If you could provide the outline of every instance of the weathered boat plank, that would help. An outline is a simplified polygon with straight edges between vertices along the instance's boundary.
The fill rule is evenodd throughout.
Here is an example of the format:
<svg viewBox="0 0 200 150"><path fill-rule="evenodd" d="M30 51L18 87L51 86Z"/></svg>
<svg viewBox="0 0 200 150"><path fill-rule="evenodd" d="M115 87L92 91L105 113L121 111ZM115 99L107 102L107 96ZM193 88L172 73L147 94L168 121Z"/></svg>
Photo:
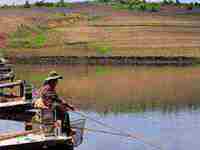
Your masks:
<svg viewBox="0 0 200 150"><path fill-rule="evenodd" d="M27 102L23 100L19 101L9 102L0 103L0 113L7 112L11 113L12 112L17 112L15 113L20 112L25 112L27 110L32 108L32 106L31 102Z"/></svg>
<svg viewBox="0 0 200 150"><path fill-rule="evenodd" d="M17 86L23 84L23 81L19 80L21 81L19 81L8 83L4 83L0 84L0 88L7 88Z"/></svg>
<svg viewBox="0 0 200 150"><path fill-rule="evenodd" d="M69 140L71 140L71 137L62 136L58 137L54 136L55 137L43 137L39 135L28 135L30 136L26 136L19 138L14 138L9 140L5 140L0 142L0 150L19 150L23 149L30 150L34 150L53 149L57 149L59 148L65 150L73 150L73 144L70 144Z"/></svg>

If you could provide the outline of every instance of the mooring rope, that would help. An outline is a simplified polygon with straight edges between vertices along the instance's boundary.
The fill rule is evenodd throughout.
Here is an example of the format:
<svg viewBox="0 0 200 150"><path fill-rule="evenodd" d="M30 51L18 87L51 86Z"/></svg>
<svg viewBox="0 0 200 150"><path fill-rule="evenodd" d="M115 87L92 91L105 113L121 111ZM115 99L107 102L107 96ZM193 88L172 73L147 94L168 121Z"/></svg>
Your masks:
<svg viewBox="0 0 200 150"><path fill-rule="evenodd" d="M159 145L148 141L144 139L144 136L138 136L125 132L124 130L118 129L101 121L95 119L83 113L75 111L72 112L79 115L80 115L80 116L90 120L97 123L98 124L113 130L118 132L120 133L111 132L102 130L98 130L94 129L84 128L86 130L93 132L100 132L102 133L116 135L126 137L138 140L154 148L159 150L163 150L162 146L159 143Z"/></svg>

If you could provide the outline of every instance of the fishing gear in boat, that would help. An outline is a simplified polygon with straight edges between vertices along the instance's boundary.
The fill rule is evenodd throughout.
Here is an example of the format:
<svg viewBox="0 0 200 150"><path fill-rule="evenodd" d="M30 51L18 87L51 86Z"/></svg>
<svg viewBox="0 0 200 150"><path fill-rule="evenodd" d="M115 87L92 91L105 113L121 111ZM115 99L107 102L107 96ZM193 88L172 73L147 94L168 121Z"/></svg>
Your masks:
<svg viewBox="0 0 200 150"><path fill-rule="evenodd" d="M11 64L8 64L7 60L6 60L0 56L0 80L1 82L5 81L9 81L9 79L12 83L14 81L15 77L15 73L14 72Z"/></svg>
<svg viewBox="0 0 200 150"><path fill-rule="evenodd" d="M117 132L118 133L101 130L98 130L94 129L84 128L85 130L93 132L97 132L106 134L110 134L120 136L127 137L133 139L138 140L150 146L155 149L162 150L163 150L162 146L157 144L155 144L146 140L146 139L143 138L145 137L140 135L139 137L137 134L137 136L126 132L126 131L119 129L116 128L112 126L100 121L93 118L81 112L71 112L78 115L79 115L96 123L102 126L113 130Z"/></svg>
<svg viewBox="0 0 200 150"><path fill-rule="evenodd" d="M56 120L59 118L56 118L54 113L57 113L50 110L45 110L45 112L39 109L37 113L41 115L38 121L39 122L34 122L34 119L30 124L26 123L25 127L26 131L4 134L0 134L0 150L16 150L27 149L32 150L39 149L41 150L49 148L55 149L55 148L71 150L78 146L82 143L83 139L84 128L86 119L82 119L76 120L71 121L71 126L76 129L76 134L74 135L69 136L64 132L62 132L60 120Z"/></svg>
<svg viewBox="0 0 200 150"><path fill-rule="evenodd" d="M14 82L0 83L0 111L1 113L6 112L4 113L11 112L16 113L20 112L24 112L32 108L32 85L22 80L19 80Z"/></svg>

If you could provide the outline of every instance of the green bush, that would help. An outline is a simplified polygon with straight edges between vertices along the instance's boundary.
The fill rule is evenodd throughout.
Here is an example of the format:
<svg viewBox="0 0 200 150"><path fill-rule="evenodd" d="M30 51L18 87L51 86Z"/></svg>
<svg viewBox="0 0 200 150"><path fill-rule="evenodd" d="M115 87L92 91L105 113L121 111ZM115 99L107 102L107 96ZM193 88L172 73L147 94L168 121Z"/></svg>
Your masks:
<svg viewBox="0 0 200 150"><path fill-rule="evenodd" d="M39 1L37 1L34 5L37 7L51 7L49 8L54 7L65 7L70 8L71 6L71 4L67 2L64 2L64 0L60 0L60 1L56 3L50 2L46 2L43 0Z"/></svg>
<svg viewBox="0 0 200 150"><path fill-rule="evenodd" d="M193 3L189 3L191 4L188 4L186 8L189 10L192 10L194 8L194 4Z"/></svg>
<svg viewBox="0 0 200 150"><path fill-rule="evenodd" d="M65 0L61 0L54 5L57 7L65 7L70 8L71 7L71 3L65 2L63 1Z"/></svg>
<svg viewBox="0 0 200 150"><path fill-rule="evenodd" d="M38 34L38 35L34 37L32 41L32 45L34 45L36 47L42 47L45 43L47 39L45 35L43 34Z"/></svg>
<svg viewBox="0 0 200 150"><path fill-rule="evenodd" d="M5 4L6 5L1 6L1 8L9 8L9 6Z"/></svg>
<svg viewBox="0 0 200 150"><path fill-rule="evenodd" d="M30 1L25 1L24 8L31 8L31 6L29 2Z"/></svg>
<svg viewBox="0 0 200 150"><path fill-rule="evenodd" d="M116 3L117 4L112 4L112 8L116 9L120 9L118 10L123 9L129 9L129 5L128 4L124 4Z"/></svg>
<svg viewBox="0 0 200 150"><path fill-rule="evenodd" d="M200 7L200 3L196 2L194 3L194 7L199 8Z"/></svg>
<svg viewBox="0 0 200 150"><path fill-rule="evenodd" d="M139 9L142 11L148 10L147 9L147 7L145 3L143 3L139 5Z"/></svg>
<svg viewBox="0 0 200 150"><path fill-rule="evenodd" d="M113 1L111 0L98 0L98 2L103 3L109 3Z"/></svg>
<svg viewBox="0 0 200 150"><path fill-rule="evenodd" d="M138 0L127 0L129 1L125 1L127 2L123 4L121 3L115 3L111 6L114 8L121 9L127 9L137 11L147 11L156 12L160 10L160 4L158 3L145 3L144 1Z"/></svg>
<svg viewBox="0 0 200 150"><path fill-rule="evenodd" d="M90 48L94 49L95 50L97 54L103 55L107 55L111 53L112 51L112 47L109 45L105 43L88 43L87 47L88 46Z"/></svg>
<svg viewBox="0 0 200 150"><path fill-rule="evenodd" d="M167 5L171 5L176 3L172 0L163 0L162 4ZM177 1L178 1L179 0L177 0Z"/></svg>
<svg viewBox="0 0 200 150"><path fill-rule="evenodd" d="M160 10L160 4L156 3L149 3L147 6L147 10L152 12L156 12Z"/></svg>
<svg viewBox="0 0 200 150"><path fill-rule="evenodd" d="M134 4L129 5L129 9L132 10L143 11L147 11L156 12L160 10L160 4L156 3L148 3L140 2L142 3Z"/></svg>
<svg viewBox="0 0 200 150"><path fill-rule="evenodd" d="M37 7L54 7L55 6L54 3L49 2L45 2L44 0L40 1L37 1L34 5Z"/></svg>
<svg viewBox="0 0 200 150"><path fill-rule="evenodd" d="M16 48L39 48L43 47L47 39L45 35L40 34L35 37L31 37L23 38L20 39L20 38L11 39L9 43L9 47Z"/></svg>
<svg viewBox="0 0 200 150"><path fill-rule="evenodd" d="M9 38L9 42L8 46L14 48L39 48L43 46L47 40L46 33L45 35L45 30L44 30L37 26L32 26L20 25L15 32L10 34Z"/></svg>

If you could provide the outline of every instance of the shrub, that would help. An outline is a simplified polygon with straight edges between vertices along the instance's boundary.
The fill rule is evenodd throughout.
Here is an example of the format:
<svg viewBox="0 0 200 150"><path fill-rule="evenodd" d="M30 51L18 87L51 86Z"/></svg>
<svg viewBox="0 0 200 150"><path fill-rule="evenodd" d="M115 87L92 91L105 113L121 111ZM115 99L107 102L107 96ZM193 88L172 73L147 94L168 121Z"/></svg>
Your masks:
<svg viewBox="0 0 200 150"><path fill-rule="evenodd" d="M111 6L115 9L130 9L130 6L128 4L124 4L116 3L118 4L114 4Z"/></svg>
<svg viewBox="0 0 200 150"><path fill-rule="evenodd" d="M30 8L31 6L29 2L30 1L26 1L24 5L24 8Z"/></svg>
<svg viewBox="0 0 200 150"><path fill-rule="evenodd" d="M43 34L39 34L37 35L33 38L32 45L34 45L36 47L42 47L45 43L47 39L45 35Z"/></svg>
<svg viewBox="0 0 200 150"><path fill-rule="evenodd" d="M64 7L71 8L72 4L71 6L71 3L65 2L62 0L61 0L55 4L55 7Z"/></svg>
<svg viewBox="0 0 200 150"><path fill-rule="evenodd" d="M58 7L65 7L66 5L67 4L63 1L65 0L61 0L55 5Z"/></svg>
<svg viewBox="0 0 200 150"><path fill-rule="evenodd" d="M111 0L98 0L98 2L103 3L109 3L113 1Z"/></svg>
<svg viewBox="0 0 200 150"><path fill-rule="evenodd" d="M9 42L8 46L14 48L38 48L44 46L45 42L46 42L47 38L45 34L45 31L39 27L35 26L32 26L20 25L14 33L10 34L9 38Z"/></svg>
<svg viewBox="0 0 200 150"><path fill-rule="evenodd" d="M129 9L132 10L145 11L148 10L146 11L156 12L160 10L160 4L156 3L147 3L141 2L139 3L133 3L129 5Z"/></svg>
<svg viewBox="0 0 200 150"><path fill-rule="evenodd" d="M163 0L163 4L168 5L169 5L176 3L172 0ZM179 0L177 0L177 1L178 1Z"/></svg>
<svg viewBox="0 0 200 150"><path fill-rule="evenodd" d="M200 3L196 2L195 1L194 5L196 8L200 7Z"/></svg>
<svg viewBox="0 0 200 150"><path fill-rule="evenodd" d="M54 3L48 2L46 2L43 0L39 1L37 1L34 5L37 7L54 7L55 6Z"/></svg>
<svg viewBox="0 0 200 150"><path fill-rule="evenodd" d="M44 6L44 1L37 1L34 5L38 7L40 7Z"/></svg>
<svg viewBox="0 0 200 150"><path fill-rule="evenodd" d="M9 8L9 6L5 4L6 5L1 6L1 8Z"/></svg>
<svg viewBox="0 0 200 150"><path fill-rule="evenodd" d="M148 10L152 12L156 12L160 10L160 4L156 3L150 3L148 9Z"/></svg>
<svg viewBox="0 0 200 150"><path fill-rule="evenodd" d="M145 3L143 3L139 5L139 9L143 11L145 11L147 8Z"/></svg>
<svg viewBox="0 0 200 150"><path fill-rule="evenodd" d="M187 5L187 9L190 10L192 10L194 6L194 5L195 4L191 3Z"/></svg>
<svg viewBox="0 0 200 150"><path fill-rule="evenodd" d="M101 55L106 55L111 53L112 51L112 50L111 46L107 44L97 43L93 43L88 46L94 49L95 49L96 53L100 54Z"/></svg>

